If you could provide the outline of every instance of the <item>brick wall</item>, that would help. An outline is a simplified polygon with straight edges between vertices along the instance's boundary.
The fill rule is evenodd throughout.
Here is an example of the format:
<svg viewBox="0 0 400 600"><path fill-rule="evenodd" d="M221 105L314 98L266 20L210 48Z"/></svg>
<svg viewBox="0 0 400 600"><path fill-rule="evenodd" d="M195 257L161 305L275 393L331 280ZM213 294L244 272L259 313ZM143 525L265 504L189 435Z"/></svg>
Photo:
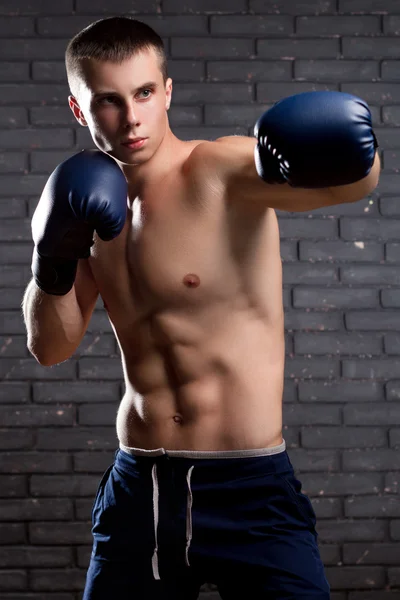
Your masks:
<svg viewBox="0 0 400 600"><path fill-rule="evenodd" d="M182 139L251 133L255 119L275 101L287 95L310 90L340 90L361 96L370 104L384 168L378 190L359 203L304 213L279 213L282 248L287 355L284 406L284 433L292 461L317 513L320 546L334 600L400 600L400 228L398 127L400 123L400 0L112 0L0 0L0 532L0 599L10 600L79 600L91 549L90 511L100 476L112 460L116 448L115 415L123 389L119 351L100 301L78 353L67 362L50 368L42 367L28 354L20 303L30 276L31 243L30 220L47 177L58 163L83 147L93 147L88 131L78 126L69 109L63 56L68 39L84 26L105 15L133 14L152 25L165 39L174 86L171 125ZM207 586L202 600L214 600L220 596Z"/></svg>

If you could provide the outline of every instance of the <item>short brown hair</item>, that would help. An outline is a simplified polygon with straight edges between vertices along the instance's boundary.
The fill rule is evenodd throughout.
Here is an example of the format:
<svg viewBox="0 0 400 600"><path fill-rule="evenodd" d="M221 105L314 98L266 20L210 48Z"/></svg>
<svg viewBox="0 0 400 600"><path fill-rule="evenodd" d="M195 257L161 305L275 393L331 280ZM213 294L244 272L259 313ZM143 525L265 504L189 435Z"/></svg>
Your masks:
<svg viewBox="0 0 400 600"><path fill-rule="evenodd" d="M160 67L165 85L167 78L167 61L163 42L161 38L150 26L133 18L120 16L102 19L91 24L73 37L68 44L65 55L65 60L69 86L72 93L76 95L79 79L82 75L81 61L86 58L119 63L139 52L153 48L159 56L160 62Z"/></svg>

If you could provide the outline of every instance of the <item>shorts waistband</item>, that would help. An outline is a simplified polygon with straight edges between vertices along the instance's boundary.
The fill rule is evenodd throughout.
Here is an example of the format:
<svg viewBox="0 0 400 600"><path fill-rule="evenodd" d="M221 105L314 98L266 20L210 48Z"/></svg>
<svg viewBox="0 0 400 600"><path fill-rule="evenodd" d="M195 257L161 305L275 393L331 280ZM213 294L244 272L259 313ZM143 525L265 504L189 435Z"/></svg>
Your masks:
<svg viewBox="0 0 400 600"><path fill-rule="evenodd" d="M136 456L145 456L152 457L161 456L165 454L172 457L177 457L195 459L235 458L256 457L278 454L285 451L286 447L286 443L284 439L279 445L258 449L229 450L219 451L176 450L170 450L162 448L150 449L151 450L132 447L128 447L120 443L118 448L127 453Z"/></svg>

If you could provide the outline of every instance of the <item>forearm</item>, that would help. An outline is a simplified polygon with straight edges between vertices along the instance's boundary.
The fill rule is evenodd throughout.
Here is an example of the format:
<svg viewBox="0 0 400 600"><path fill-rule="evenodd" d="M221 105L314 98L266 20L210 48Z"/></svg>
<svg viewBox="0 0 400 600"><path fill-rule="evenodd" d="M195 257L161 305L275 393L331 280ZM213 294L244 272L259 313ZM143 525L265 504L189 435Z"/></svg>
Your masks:
<svg viewBox="0 0 400 600"><path fill-rule="evenodd" d="M330 188L333 198L337 199L337 202L354 202L362 199L372 193L379 183L380 170L381 166L378 150L376 152L373 165L368 175L364 178L354 183L340 186L335 186Z"/></svg>
<svg viewBox="0 0 400 600"><path fill-rule="evenodd" d="M40 289L32 278L25 291L22 308L27 332L27 346L29 350L39 363L45 366L56 364L68 359L77 349L84 334L84 320L76 296L74 287L65 295L59 296L47 294Z"/></svg>

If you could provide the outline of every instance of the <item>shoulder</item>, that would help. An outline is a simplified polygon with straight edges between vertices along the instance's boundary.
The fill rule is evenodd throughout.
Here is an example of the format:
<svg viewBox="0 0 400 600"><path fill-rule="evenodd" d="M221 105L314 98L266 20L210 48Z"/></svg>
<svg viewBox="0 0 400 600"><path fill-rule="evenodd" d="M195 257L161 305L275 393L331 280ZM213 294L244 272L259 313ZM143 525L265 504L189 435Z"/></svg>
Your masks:
<svg viewBox="0 0 400 600"><path fill-rule="evenodd" d="M223 178L248 173L255 170L254 161L254 151L256 144L255 138L242 136L227 136L219 138L214 141L199 141L193 148L188 160L188 166L193 169L198 170L206 169Z"/></svg>

